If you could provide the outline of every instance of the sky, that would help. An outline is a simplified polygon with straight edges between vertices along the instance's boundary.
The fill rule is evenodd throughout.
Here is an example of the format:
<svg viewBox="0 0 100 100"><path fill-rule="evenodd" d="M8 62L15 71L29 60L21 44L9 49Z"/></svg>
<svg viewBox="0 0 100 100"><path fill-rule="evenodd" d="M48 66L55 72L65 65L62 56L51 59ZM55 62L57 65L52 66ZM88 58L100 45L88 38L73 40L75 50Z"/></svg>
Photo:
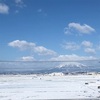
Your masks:
<svg viewBox="0 0 100 100"><path fill-rule="evenodd" d="M6 61L43 61L49 61L47 60L54 61L63 61L86 60L92 60L99 59L100 57L100 27L99 29L100 23L100 0L0 0L0 60Z"/></svg>

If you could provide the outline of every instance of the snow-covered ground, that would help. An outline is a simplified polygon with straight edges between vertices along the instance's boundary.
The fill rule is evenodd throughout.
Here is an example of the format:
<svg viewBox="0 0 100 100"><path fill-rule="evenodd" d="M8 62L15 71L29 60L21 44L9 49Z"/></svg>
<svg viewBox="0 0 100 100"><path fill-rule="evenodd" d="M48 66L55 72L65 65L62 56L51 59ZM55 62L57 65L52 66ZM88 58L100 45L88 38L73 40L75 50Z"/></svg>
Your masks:
<svg viewBox="0 0 100 100"><path fill-rule="evenodd" d="M100 89L98 89L98 86L100 86L100 75L65 75L67 76L58 74L54 76L53 74L49 75L0 75L0 100L27 100L44 99L100 99Z"/></svg>

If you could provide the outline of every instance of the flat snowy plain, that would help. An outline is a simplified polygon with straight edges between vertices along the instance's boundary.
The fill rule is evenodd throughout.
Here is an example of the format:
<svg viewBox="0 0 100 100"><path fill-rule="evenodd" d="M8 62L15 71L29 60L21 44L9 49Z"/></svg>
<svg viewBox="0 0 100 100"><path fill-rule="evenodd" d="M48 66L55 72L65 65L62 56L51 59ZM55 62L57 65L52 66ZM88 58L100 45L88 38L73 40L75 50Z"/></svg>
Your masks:
<svg viewBox="0 0 100 100"><path fill-rule="evenodd" d="M0 75L0 100L28 100L45 99L74 99L78 100L83 99L91 99L95 100L96 99L100 99L100 89L98 89L98 86L100 86L100 75L65 75L54 75L56 76L50 75Z"/></svg>

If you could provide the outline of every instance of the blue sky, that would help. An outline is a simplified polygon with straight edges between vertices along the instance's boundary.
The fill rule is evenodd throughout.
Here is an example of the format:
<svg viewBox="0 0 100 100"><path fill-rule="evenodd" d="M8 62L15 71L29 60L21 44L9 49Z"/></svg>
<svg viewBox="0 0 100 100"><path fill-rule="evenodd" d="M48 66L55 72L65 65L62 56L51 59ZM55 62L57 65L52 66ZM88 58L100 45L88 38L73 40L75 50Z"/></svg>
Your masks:
<svg viewBox="0 0 100 100"><path fill-rule="evenodd" d="M22 60L24 61L43 60L88 60L99 59L100 53L100 27L99 29L100 23L100 0L0 0L0 60Z"/></svg>

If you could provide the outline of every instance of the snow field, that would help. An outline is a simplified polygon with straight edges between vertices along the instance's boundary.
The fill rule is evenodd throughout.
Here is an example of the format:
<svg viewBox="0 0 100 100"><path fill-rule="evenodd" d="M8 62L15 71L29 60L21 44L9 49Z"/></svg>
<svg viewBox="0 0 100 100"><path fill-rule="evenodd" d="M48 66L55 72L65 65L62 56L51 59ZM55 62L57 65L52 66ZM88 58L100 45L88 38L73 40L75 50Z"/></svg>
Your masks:
<svg viewBox="0 0 100 100"><path fill-rule="evenodd" d="M58 75L54 76L50 75L0 75L0 100L27 100L44 99L100 99L100 89L98 89L98 86L100 86L100 76L98 75L64 75Z"/></svg>

